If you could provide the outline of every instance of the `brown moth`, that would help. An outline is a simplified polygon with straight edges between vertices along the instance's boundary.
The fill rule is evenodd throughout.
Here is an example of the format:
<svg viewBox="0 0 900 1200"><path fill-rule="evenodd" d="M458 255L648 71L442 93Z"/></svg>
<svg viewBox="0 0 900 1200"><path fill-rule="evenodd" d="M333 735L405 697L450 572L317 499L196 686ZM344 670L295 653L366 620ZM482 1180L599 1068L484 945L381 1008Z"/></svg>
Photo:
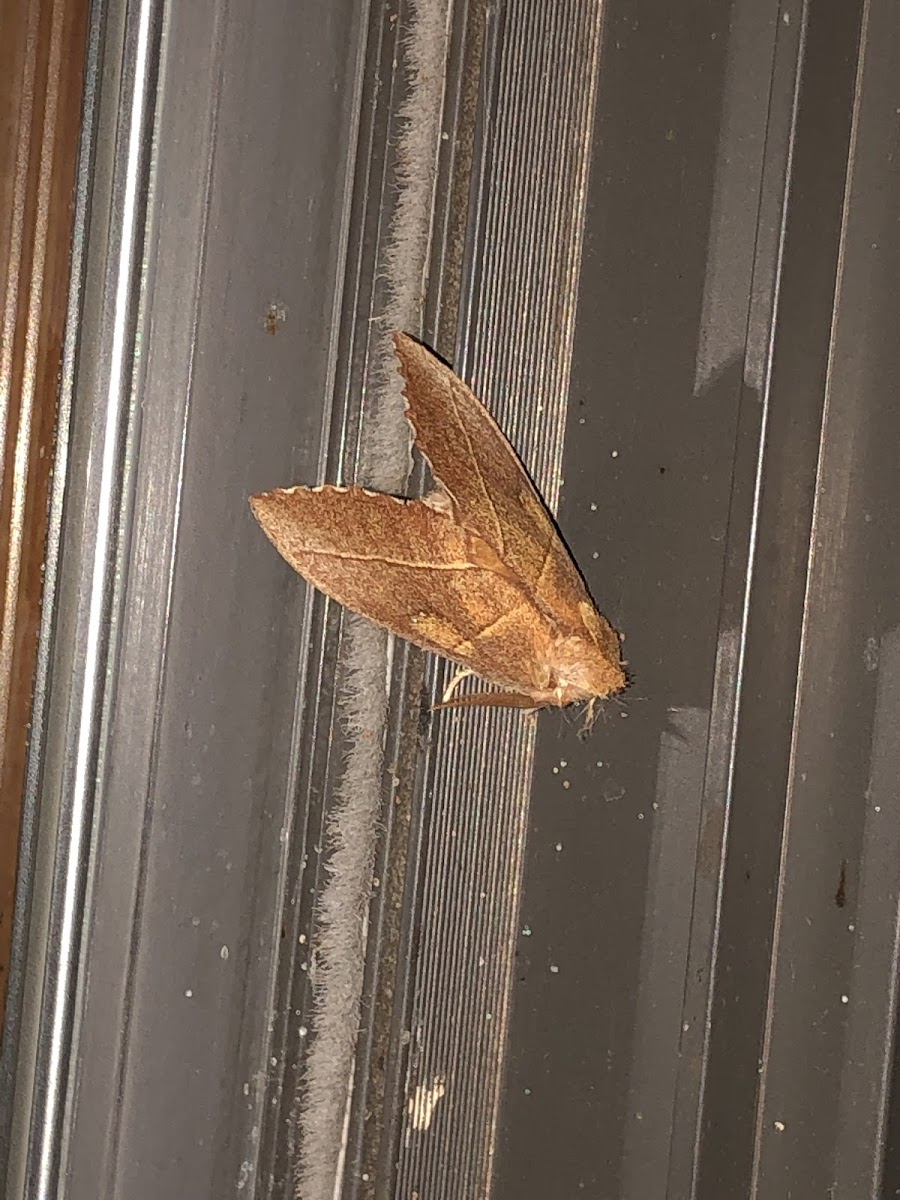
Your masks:
<svg viewBox="0 0 900 1200"><path fill-rule="evenodd" d="M434 355L405 334L396 333L393 340L404 379L407 414L417 446L430 465L438 490L421 500L404 499L358 487L292 487L251 497L252 510L271 542L294 569L332 599L423 648L457 661L462 667L438 707L484 705L536 709L604 698L625 687L618 635L596 609L550 515L504 434L472 391ZM473 673L506 690L449 698L460 678Z"/></svg>

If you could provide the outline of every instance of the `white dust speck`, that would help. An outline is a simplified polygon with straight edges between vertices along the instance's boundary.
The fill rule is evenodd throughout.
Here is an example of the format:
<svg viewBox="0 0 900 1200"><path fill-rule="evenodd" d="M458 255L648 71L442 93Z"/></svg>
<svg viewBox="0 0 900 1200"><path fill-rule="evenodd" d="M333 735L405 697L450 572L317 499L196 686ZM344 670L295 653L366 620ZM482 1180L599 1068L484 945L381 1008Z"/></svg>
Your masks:
<svg viewBox="0 0 900 1200"><path fill-rule="evenodd" d="M863 651L863 661L866 671L872 672L878 669L879 661L879 644L878 639L873 636L869 636L866 640Z"/></svg>

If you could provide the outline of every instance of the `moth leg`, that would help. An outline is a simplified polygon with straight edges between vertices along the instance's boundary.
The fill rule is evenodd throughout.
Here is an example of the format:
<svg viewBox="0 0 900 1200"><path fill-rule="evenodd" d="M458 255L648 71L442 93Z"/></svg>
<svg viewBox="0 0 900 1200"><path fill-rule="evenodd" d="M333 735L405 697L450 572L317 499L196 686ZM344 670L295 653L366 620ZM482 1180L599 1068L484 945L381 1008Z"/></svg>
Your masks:
<svg viewBox="0 0 900 1200"><path fill-rule="evenodd" d="M469 707L498 707L526 709L535 712L546 705L547 701L536 701L534 696L530 695L511 692L486 692L482 693L473 693L453 699L444 700L432 706L434 711L446 708Z"/></svg>
<svg viewBox="0 0 900 1200"><path fill-rule="evenodd" d="M460 668L453 676L444 691L441 702L442 706L447 705L461 682L466 678L474 674L473 669L464 669Z"/></svg>
<svg viewBox="0 0 900 1200"><path fill-rule="evenodd" d="M597 707L597 697L591 697L587 703L584 712L584 717L582 725L579 731L579 737L584 738L590 733L599 714Z"/></svg>

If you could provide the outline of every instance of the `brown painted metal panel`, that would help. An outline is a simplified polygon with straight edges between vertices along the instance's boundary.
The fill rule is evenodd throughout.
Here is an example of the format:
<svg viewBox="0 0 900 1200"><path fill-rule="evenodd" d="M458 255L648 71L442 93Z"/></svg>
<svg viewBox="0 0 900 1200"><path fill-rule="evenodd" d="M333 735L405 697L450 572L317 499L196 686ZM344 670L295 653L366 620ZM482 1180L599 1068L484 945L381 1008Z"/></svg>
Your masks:
<svg viewBox="0 0 900 1200"><path fill-rule="evenodd" d="M88 0L33 0L4 5L0 14L0 585L0 955L0 1025L5 1003L33 683L43 585L43 567L49 484L54 448L58 387L69 278L75 172L79 137Z"/></svg>

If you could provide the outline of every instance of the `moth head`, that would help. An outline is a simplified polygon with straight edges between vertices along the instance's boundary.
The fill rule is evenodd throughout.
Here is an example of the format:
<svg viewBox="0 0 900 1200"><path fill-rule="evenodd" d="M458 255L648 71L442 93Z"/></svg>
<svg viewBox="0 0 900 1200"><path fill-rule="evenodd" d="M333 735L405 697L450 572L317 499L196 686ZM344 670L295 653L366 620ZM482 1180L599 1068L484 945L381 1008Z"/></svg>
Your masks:
<svg viewBox="0 0 900 1200"><path fill-rule="evenodd" d="M612 657L605 648L588 639L576 635L560 638L554 649L553 662L555 679L551 684L556 690L561 705L584 700L602 699L623 689L627 682L625 673L618 656Z"/></svg>

